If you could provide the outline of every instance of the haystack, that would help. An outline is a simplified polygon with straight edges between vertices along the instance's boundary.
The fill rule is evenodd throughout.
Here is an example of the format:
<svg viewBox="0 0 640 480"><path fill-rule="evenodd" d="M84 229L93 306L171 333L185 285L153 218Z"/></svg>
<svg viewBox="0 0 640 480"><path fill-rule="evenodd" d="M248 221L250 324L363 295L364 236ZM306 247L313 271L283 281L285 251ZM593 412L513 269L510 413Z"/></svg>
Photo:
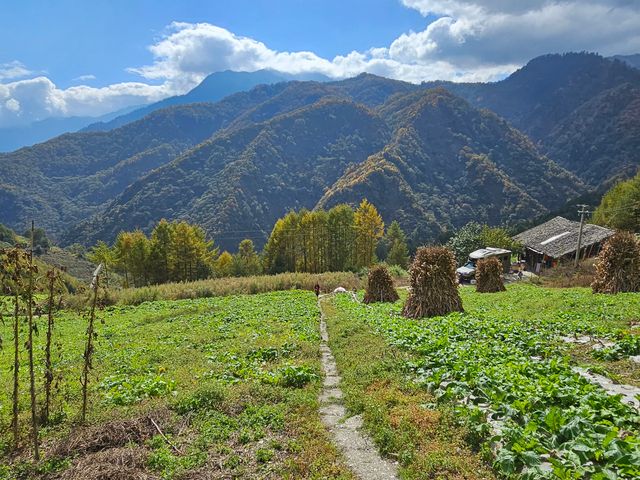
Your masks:
<svg viewBox="0 0 640 480"><path fill-rule="evenodd" d="M640 245L632 233L619 231L609 238L604 245L597 258L595 266L596 272L595 279L591 286L594 293L602 293L615 294L625 292L640 292Z"/></svg>
<svg viewBox="0 0 640 480"><path fill-rule="evenodd" d="M456 273L456 264L454 254L446 247L421 247L417 252L410 269L410 281L411 291L403 309L403 316L411 318L419 318L443 315L456 311L463 311L462 301L458 292Z"/></svg>
<svg viewBox="0 0 640 480"><path fill-rule="evenodd" d="M506 290L502 278L503 265L496 257L490 257L488 258L477 261L475 277L476 281L476 291L482 293L492 293Z"/></svg>
<svg viewBox="0 0 640 480"><path fill-rule="evenodd" d="M387 268L381 264L373 267L369 270L367 287L363 301L366 304L377 302L396 302L399 298L398 294L394 287L392 278Z"/></svg>

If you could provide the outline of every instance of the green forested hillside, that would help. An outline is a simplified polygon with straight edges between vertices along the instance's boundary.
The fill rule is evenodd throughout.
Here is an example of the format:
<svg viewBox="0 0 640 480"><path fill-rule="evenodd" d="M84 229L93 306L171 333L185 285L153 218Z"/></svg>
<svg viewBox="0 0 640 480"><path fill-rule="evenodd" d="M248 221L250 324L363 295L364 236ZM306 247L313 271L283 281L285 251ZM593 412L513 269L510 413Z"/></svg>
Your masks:
<svg viewBox="0 0 640 480"><path fill-rule="evenodd" d="M6 154L0 154L0 221L19 229L24 228L29 220L33 219L55 237L101 209L111 200L137 179L174 158L187 149L205 140L248 108L263 101L285 86L259 87L248 93L238 94L215 104L194 104L157 111L141 120L110 131L66 134L41 144Z"/></svg>
<svg viewBox="0 0 640 480"><path fill-rule="evenodd" d="M627 83L603 92L585 103L551 131L545 142L548 155L566 168L574 172L589 183L595 186L610 184L617 179L632 177L637 171L640 164L640 83L633 85Z"/></svg>
<svg viewBox="0 0 640 480"><path fill-rule="evenodd" d="M531 141L493 113L474 109L465 101L442 89L432 89L413 97L406 107L394 111L391 104L382 109L398 126L393 139L383 150L348 172L324 195L319 205L328 206L367 195L387 219L395 213L412 238L433 238L443 229L460 226L472 220L496 224L533 216L558 206L566 199L576 195L583 189L578 179L538 153ZM394 100L392 104L404 106L405 102Z"/></svg>
<svg viewBox="0 0 640 480"><path fill-rule="evenodd" d="M639 157L630 153L636 151L639 140L637 116L638 108L638 90L640 86L640 71L619 60L604 58L596 54L584 53L571 53L562 55L547 55L536 58L504 80L488 84L457 84L449 82L433 82L427 86L441 85L478 107L490 109L506 119L538 143L541 151L594 187L613 182L616 178L632 176L640 163Z"/></svg>
<svg viewBox="0 0 640 480"><path fill-rule="evenodd" d="M148 228L162 218L185 218L204 227L225 249L235 246L242 237L254 238L262 244L276 220L292 208L313 208L325 189L341 176L347 166L363 160L383 147L390 134L385 122L366 107L343 100L326 99L291 113L278 116L266 122L219 135L134 184L110 205L105 212L69 235L68 242L77 237L88 243L100 239L112 239L121 229Z"/></svg>

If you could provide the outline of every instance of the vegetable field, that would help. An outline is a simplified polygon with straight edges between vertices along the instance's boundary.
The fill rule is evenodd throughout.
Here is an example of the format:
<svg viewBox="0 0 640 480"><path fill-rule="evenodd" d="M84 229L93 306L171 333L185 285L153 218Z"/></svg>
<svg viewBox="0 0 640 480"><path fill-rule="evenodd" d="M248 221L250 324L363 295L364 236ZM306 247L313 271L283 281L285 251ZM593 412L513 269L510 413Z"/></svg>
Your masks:
<svg viewBox="0 0 640 480"><path fill-rule="evenodd" d="M317 400L320 385L318 310L313 292L293 291L254 295L245 295L192 300L148 302L138 306L114 306L98 312L97 339L90 389L89 426L76 426L81 400L79 382L87 318L64 311L57 318L53 356L55 384L50 424L41 430L44 461L35 468L28 457L28 420L29 410L27 389L21 393L21 424L25 448L15 458L9 455L9 429L12 350L6 346L0 353L0 427L1 437L0 478L98 478L96 472L114 472L112 478L206 478L204 471L228 478L352 478L341 462L319 420ZM42 359L43 334L37 335L36 359ZM0 327L7 344L12 337L8 324ZM27 385L27 370L20 368L21 384ZM44 370L40 363L36 374L42 379Z"/></svg>
<svg viewBox="0 0 640 480"><path fill-rule="evenodd" d="M335 298L336 309L370 327L384 338L388 344L409 355L399 366L408 380L433 394L433 404L424 408L453 409L455 418L468 427L468 439L493 466L498 475L522 478L588 478L595 479L640 478L640 417L638 411L580 376L573 369L572 345L562 341L562 337L587 334L613 342L614 346L579 357L582 364L608 376L608 363L601 360L607 351L619 362L630 354L638 354L635 330L630 328L640 316L640 295L630 294L613 296L593 295L586 289L548 290L529 285L513 285L506 293L477 294L469 287L462 290L465 312L423 320L410 320L399 316L402 303L365 305L354 302L346 296ZM638 381L639 369L630 366L626 371L626 377Z"/></svg>
<svg viewBox="0 0 640 480"><path fill-rule="evenodd" d="M496 478L625 479L640 478L640 412L577 373L576 366L628 385L640 385L640 365L629 357L640 354L640 294L594 295L587 289L547 289L527 284L516 284L497 294L477 294L471 286L460 289L465 312L416 321L399 316L407 291L396 303L363 305L347 293L323 298L320 303L328 326L330 343L342 381L343 400L349 413L362 415L364 426L382 455L397 461L402 479L492 479ZM52 358L53 388L49 422L40 429L42 462L33 464L29 450L29 401L26 351L22 351L20 374L20 449L12 451L10 430L13 352L11 324L0 324L4 347L0 352L0 479L68 479L117 478L174 479L227 478L354 478L320 420L318 396L321 390L319 308L313 292L295 290L260 294L152 302L107 307L97 313L97 335L89 388L88 424L79 424L81 398L80 382L88 318L72 311L56 312ZM35 351L38 401L43 402L44 316L36 318ZM589 336L590 343L571 342Z"/></svg>

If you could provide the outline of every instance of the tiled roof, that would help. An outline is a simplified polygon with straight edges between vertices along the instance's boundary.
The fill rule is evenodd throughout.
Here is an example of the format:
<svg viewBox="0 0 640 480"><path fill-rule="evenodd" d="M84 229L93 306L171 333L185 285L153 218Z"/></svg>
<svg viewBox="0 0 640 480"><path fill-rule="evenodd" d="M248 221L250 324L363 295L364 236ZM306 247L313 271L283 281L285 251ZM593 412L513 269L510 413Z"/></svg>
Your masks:
<svg viewBox="0 0 640 480"><path fill-rule="evenodd" d="M554 258L558 258L575 251L577 244L580 223L563 218L558 216L544 223L517 235L513 238L520 242L526 247ZM583 230L583 235L581 243L583 248L600 242L612 235L614 231L603 227L591 224L585 224Z"/></svg>

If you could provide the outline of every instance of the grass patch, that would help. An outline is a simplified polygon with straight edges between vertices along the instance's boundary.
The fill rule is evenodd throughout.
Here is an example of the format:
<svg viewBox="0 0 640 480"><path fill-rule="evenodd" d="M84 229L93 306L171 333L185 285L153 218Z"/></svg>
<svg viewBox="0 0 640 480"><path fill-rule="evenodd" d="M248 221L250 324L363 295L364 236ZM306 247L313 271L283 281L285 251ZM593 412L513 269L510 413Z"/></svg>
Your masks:
<svg viewBox="0 0 640 480"><path fill-rule="evenodd" d="M244 294L253 294L296 289L312 291L315 284L319 283L323 292L330 292L337 287L341 286L349 290L360 287L361 281L356 274L349 272L328 272L320 274L300 273L285 273L274 275L267 275L244 277L232 277L201 280L192 282L171 283L144 287L115 290L110 290L107 301L111 304L134 305L162 300L178 300L193 299ZM66 297L66 304L73 308L80 308L87 304L88 299L84 294Z"/></svg>

